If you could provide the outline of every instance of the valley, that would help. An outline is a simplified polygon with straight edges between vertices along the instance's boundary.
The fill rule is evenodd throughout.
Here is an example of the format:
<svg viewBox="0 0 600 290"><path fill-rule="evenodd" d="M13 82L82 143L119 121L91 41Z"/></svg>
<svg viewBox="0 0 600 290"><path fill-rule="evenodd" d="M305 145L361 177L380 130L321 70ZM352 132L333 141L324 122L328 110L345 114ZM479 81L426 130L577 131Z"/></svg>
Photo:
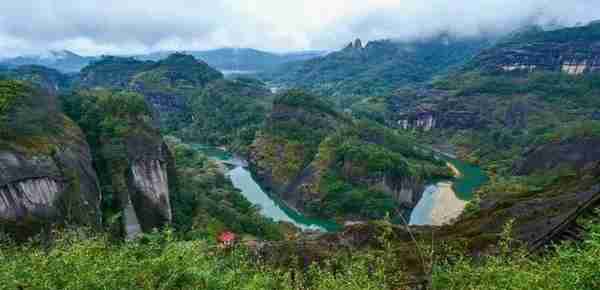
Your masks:
<svg viewBox="0 0 600 290"><path fill-rule="evenodd" d="M397 219L396 222L400 224L406 222L412 225L440 225L451 222L451 220L458 217L462 212L466 203L472 199L475 191L488 179L480 168L455 160L451 160L452 164L456 164L458 176L452 181L440 181L426 186L421 198L412 212L409 219ZM339 231L343 225L332 220L324 220L307 217L296 210L291 208L282 201L265 192L253 178L252 173L248 171L246 162L221 149L199 145L194 147L211 158L223 163L226 167L227 175L232 181L233 185L252 203L259 206L263 215L276 221L290 222L304 230L333 231ZM362 221L346 221L346 223L356 223Z"/></svg>
<svg viewBox="0 0 600 290"><path fill-rule="evenodd" d="M82 57L64 50L43 57L21 56L0 65L0 261L6 270L0 272L0 289L491 289L600 289L600 22L565 27L524 26L507 34L454 35L443 31L419 39L354 41L339 50L272 53L254 49L222 49L184 52L166 51L141 55Z"/></svg>

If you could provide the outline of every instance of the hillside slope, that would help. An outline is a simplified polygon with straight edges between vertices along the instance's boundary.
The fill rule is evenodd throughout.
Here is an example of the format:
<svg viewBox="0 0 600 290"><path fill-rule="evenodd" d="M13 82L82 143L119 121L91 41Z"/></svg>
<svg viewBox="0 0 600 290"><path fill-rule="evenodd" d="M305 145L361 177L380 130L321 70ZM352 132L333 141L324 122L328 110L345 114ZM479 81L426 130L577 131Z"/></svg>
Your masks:
<svg viewBox="0 0 600 290"><path fill-rule="evenodd" d="M252 139L256 126L264 119L266 108L271 94L261 82L246 78L225 80L223 74L202 61L198 61L191 55L177 53L159 61L141 61L131 58L107 57L83 69L75 84L75 88L86 89L101 88L134 91L143 95L151 105L161 124L163 131L174 133L181 137L203 143L218 145L238 143L248 143Z"/></svg>
<svg viewBox="0 0 600 290"><path fill-rule="evenodd" d="M418 201L423 190L426 179L436 176L448 176L449 173L444 163L415 149L414 143L382 127L370 123L356 121L333 110L331 105L312 95L299 91L289 91L280 95L275 99L272 111L250 148L249 160L253 171L263 184L294 208L312 215L344 218L382 218L388 213L393 216L402 213L402 209L412 209Z"/></svg>
<svg viewBox="0 0 600 290"><path fill-rule="evenodd" d="M25 83L10 80L0 82L0 230L12 233L19 237L24 237L37 233L40 229L53 224L70 224L85 225L98 228L101 223L100 201L101 195L95 170L92 166L92 156L83 132L73 121L61 113L56 97L48 94Z"/></svg>
<svg viewBox="0 0 600 290"><path fill-rule="evenodd" d="M444 34L427 39L405 42L397 42L389 40L372 41L363 46L362 42L358 40L339 51L317 58L287 65L269 75L269 80L284 87L301 87L325 95L378 95L385 94L404 85L421 83L429 81L434 77L441 75L463 64L487 45L490 41L483 39L459 39Z"/></svg>

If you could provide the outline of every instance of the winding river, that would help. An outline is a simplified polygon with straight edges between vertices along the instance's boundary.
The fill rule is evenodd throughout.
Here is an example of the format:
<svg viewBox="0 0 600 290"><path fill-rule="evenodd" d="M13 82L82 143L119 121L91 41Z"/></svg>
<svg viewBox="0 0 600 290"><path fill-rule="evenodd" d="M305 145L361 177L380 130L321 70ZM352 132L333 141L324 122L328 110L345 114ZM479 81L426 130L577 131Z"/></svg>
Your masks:
<svg viewBox="0 0 600 290"><path fill-rule="evenodd" d="M481 169L456 159L446 158L444 159L460 173L454 180L441 181L427 186L422 198L412 212L409 223L415 225L439 225L447 222L461 213L467 201L471 200L475 190L487 181L487 177ZM195 149L204 153L210 158L227 166L227 175L231 180L234 186L252 203L259 206L262 214L276 221L288 222L306 230L334 231L340 229L340 225L333 221L321 219L309 218L288 207L281 201L266 193L254 179L246 166L246 162L219 148L200 145L194 145Z"/></svg>

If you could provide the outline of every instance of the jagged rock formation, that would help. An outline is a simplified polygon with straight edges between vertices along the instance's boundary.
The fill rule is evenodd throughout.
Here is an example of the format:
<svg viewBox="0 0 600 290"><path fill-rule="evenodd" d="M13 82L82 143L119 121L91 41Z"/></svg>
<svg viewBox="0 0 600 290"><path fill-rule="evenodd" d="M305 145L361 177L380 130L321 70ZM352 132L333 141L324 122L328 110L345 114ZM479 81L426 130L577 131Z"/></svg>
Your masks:
<svg viewBox="0 0 600 290"><path fill-rule="evenodd" d="M546 71L561 72L572 75L580 75L600 71L600 43L598 45L600 24L592 24L587 26L570 28L551 31L544 31L540 29L533 29L519 34L491 49L484 52L476 58L473 65L487 70L499 72L518 72L525 73L537 71Z"/></svg>
<svg viewBox="0 0 600 290"><path fill-rule="evenodd" d="M41 226L66 223L99 227L101 223L100 203L101 195L95 170L92 166L92 159L88 145L82 132L72 121L57 111L55 98L17 82L0 82L0 88L3 92L2 98L10 97L7 111L1 112L15 123L0 123L1 136L0 141L0 224L4 229L21 237L25 237L40 230ZM28 112L24 115L18 112Z"/></svg>
<svg viewBox="0 0 600 290"><path fill-rule="evenodd" d="M141 232L146 232L168 225L172 219L170 201L169 172L172 172L174 164L171 155L160 134L159 129L153 126L152 113L143 95L129 92L114 93L109 91L95 90L70 96L65 102L72 108L69 112L75 116L80 125L86 132L94 150L94 162L98 170L100 181L108 197L105 202L106 210L115 215L109 220L122 221L121 227L111 223L110 227L131 239Z"/></svg>
<svg viewBox="0 0 600 290"><path fill-rule="evenodd" d="M168 224L172 221L172 212L170 203L168 174L167 170L169 166L173 166L168 148L161 138L147 138L133 135L126 140L128 155L128 159L125 172L120 175L116 172L113 180L119 180L126 183L125 191L121 192L120 199L123 212L123 222L126 236L131 238L143 231L147 232Z"/></svg>

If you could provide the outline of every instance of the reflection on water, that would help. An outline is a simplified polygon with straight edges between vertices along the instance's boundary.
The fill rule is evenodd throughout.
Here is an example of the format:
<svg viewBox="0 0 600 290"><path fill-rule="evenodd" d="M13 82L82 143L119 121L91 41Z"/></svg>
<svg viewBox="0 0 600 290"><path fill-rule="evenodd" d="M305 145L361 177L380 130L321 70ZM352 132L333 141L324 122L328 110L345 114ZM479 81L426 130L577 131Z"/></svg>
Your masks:
<svg viewBox="0 0 600 290"><path fill-rule="evenodd" d="M233 169L227 172L227 175L231 180L234 186L252 203L259 206L263 215L277 221L290 222L302 229L309 230L332 231L336 230L340 227L335 222L326 220L309 218L288 207L281 201L274 198L267 194L253 178L249 170L246 169L246 162L221 149L207 146L195 145L194 148L204 153L211 159L219 161L231 166Z"/></svg>
<svg viewBox="0 0 600 290"><path fill-rule="evenodd" d="M420 201L412 212L409 220L411 225L430 225L439 224L459 214L463 209L466 201L472 200L475 190L487 181L487 177L480 168L455 159L446 160L451 163L461 172L461 176L449 182L440 182L427 186ZM234 156L223 149L200 145L194 145L195 149L202 152L212 159L229 165L230 170L227 174L236 188L252 203L260 207L262 214L276 221L290 222L303 229L330 231L338 230L341 226L332 221L309 218L288 207L283 201L277 199L266 193L254 179L248 169L245 161Z"/></svg>
<svg viewBox="0 0 600 290"><path fill-rule="evenodd" d="M427 186L421 199L411 213L410 222L411 225L440 225L449 222L460 214L464 209L467 202L473 199L476 190L488 181L488 177L481 168L456 159L448 159L447 161L460 171L461 175L450 182L446 181Z"/></svg>

